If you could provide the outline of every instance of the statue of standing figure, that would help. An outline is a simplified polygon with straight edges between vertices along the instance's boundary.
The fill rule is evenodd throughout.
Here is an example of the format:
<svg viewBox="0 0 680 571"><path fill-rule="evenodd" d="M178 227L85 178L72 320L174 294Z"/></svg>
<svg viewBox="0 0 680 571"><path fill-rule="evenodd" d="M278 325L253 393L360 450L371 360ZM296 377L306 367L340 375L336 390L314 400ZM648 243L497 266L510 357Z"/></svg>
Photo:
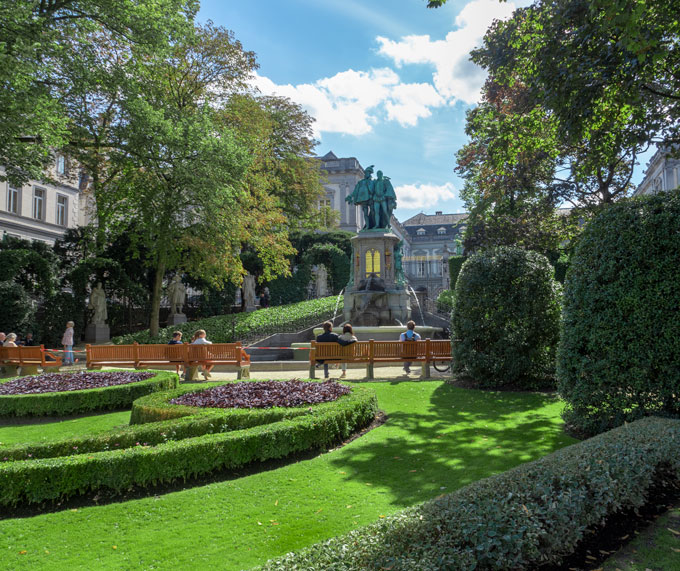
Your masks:
<svg viewBox="0 0 680 571"><path fill-rule="evenodd" d="M383 177L382 171L377 171L377 179L373 181L372 176L374 166L370 165L364 171L364 178L357 183L352 193L346 199L347 203L361 205L364 216L364 225L362 229L389 229L392 213L397 203L397 197L389 177Z"/></svg>
<svg viewBox="0 0 680 571"><path fill-rule="evenodd" d="M106 299L106 295L101 282L97 282L96 287L92 289L88 305L88 308L94 311L92 323L98 325L104 325L108 317L107 312Z"/></svg>
<svg viewBox="0 0 680 571"><path fill-rule="evenodd" d="M182 285L180 274L176 274L167 288L168 301L170 305L170 314L181 314L186 297L186 289L183 283Z"/></svg>

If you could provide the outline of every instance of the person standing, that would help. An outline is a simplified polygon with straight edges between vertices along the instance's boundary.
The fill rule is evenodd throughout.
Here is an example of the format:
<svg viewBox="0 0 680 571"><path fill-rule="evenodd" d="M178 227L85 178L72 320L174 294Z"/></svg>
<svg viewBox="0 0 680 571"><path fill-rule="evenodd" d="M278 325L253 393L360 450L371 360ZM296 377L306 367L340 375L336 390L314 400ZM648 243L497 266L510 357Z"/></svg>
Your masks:
<svg viewBox="0 0 680 571"><path fill-rule="evenodd" d="M62 338L61 343L64 348L64 357L62 361L63 365L72 365L74 362L73 352L74 336L74 322L69 320L66 324L66 328Z"/></svg>
<svg viewBox="0 0 680 571"><path fill-rule="evenodd" d="M331 321L325 321L323 325L324 332L315 338L317 342L336 342L343 346L345 346L355 341L346 341L332 331L333 325ZM319 364L323 364L324 374L324 379L328 380L329 376L328 363L319 360Z"/></svg>
<svg viewBox="0 0 680 571"><path fill-rule="evenodd" d="M195 332L192 344L201 345L209 345L213 343L207 339L207 334L205 330L200 329ZM203 371L203 376L206 381L211 377L211 371L214 366L208 362L202 363Z"/></svg>
<svg viewBox="0 0 680 571"><path fill-rule="evenodd" d="M407 331L400 333L400 341L405 342L409 342L421 340L421 336L415 332L415 321L411 320L407 322ZM411 372L410 369L411 362L405 362L403 369L408 375Z"/></svg>
<svg viewBox="0 0 680 571"><path fill-rule="evenodd" d="M348 323L343 326L343 333L339 336L339 340L343 340L351 343L358 341L357 337L353 334L353 330L352 325ZM341 363L342 372L339 378L345 378L347 369L347 362Z"/></svg>

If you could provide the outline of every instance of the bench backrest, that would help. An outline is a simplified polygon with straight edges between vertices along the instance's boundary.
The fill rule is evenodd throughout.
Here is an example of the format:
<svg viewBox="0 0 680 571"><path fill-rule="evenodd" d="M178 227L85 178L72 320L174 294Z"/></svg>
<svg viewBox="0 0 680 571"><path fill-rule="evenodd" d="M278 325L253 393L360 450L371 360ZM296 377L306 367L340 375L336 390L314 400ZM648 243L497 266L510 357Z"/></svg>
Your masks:
<svg viewBox="0 0 680 571"><path fill-rule="evenodd" d="M210 345L175 344L155 344L143 345L139 344L125 345L87 345L88 362L126 363L149 362L190 362L211 360L237 362L249 362L249 357L242 348L241 343L218 343Z"/></svg>
<svg viewBox="0 0 680 571"><path fill-rule="evenodd" d="M29 363L33 364L38 363L42 364L44 356L44 347L42 346L30 346L8 347L0 347L0 360L21 363Z"/></svg>
<svg viewBox="0 0 680 571"><path fill-rule="evenodd" d="M391 358L400 359L425 360L429 355L429 360L451 360L451 340L422 340L420 341L359 341L344 347L334 342L318 343L314 340L311 345L310 360L326 360L350 358L364 362L369 362L373 360L386 360Z"/></svg>

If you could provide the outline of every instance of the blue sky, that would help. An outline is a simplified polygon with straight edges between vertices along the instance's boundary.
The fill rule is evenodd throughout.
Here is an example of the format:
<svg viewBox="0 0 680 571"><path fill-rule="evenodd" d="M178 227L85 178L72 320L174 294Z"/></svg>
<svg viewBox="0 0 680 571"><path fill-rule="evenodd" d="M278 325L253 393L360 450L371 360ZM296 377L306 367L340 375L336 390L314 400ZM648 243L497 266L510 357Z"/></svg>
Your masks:
<svg viewBox="0 0 680 571"><path fill-rule="evenodd" d="M302 105L316 120L317 154L322 155L331 150L339 157L355 156L365 168L370 163L392 178L399 200L395 214L400 221L420 212L462 213L463 207L458 194L463 182L454 174L455 154L465 143L465 111L476 103L485 74L469 61L469 51L480 43L485 30L495 18L507 18L516 6L528 4L527 0L500 3L496 0L450 0L442 9L428 10L424 0L202 0L199 21L208 20L232 30L245 49L256 52L259 67L255 82L260 91L286 96ZM636 183L641 179L642 168L637 168Z"/></svg>

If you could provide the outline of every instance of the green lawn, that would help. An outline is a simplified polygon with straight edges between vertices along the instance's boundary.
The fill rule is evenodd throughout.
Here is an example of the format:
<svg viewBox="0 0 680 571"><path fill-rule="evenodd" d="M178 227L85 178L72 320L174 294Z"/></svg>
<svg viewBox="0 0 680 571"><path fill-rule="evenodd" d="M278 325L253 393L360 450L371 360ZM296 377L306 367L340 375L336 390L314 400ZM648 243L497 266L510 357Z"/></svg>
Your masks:
<svg viewBox="0 0 680 571"><path fill-rule="evenodd" d="M93 413L65 419L56 419L48 417L33 419L0 419L0 445L8 446L18 444L53 441L71 437L85 433L93 434L106 431L115 427L128 424L130 419L130 410L125 411L101 414Z"/></svg>
<svg viewBox="0 0 680 571"><path fill-rule="evenodd" d="M345 532L403 508L544 455L574 441L561 432L560 403L550 396L510 393L487 393L460 389L438 382L379 382L369 384L377 390L380 406L389 416L387 423L338 450L272 470L168 494L103 506L96 506L27 518L0 520L0 566L10 569L248 569L270 558Z"/></svg>

